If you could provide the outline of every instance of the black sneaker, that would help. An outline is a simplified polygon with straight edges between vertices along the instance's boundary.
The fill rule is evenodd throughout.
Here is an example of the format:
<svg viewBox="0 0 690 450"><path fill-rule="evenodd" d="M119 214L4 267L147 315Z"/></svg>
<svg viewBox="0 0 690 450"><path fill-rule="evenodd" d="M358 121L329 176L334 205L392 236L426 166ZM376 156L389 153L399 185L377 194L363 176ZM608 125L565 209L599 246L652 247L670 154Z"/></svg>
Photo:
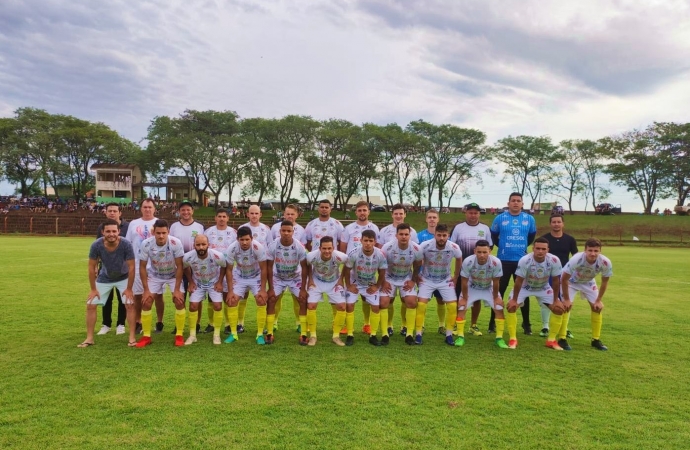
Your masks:
<svg viewBox="0 0 690 450"><path fill-rule="evenodd" d="M574 337L574 336L570 330L567 330L566 337L568 339L573 339Z"/></svg>
<svg viewBox="0 0 690 450"><path fill-rule="evenodd" d="M213 333L214 331L214 326L208 324L206 328L204 329L204 333Z"/></svg>
<svg viewBox="0 0 690 450"><path fill-rule="evenodd" d="M409 335L405 337L405 343L408 345L415 345L415 341L413 336Z"/></svg>
<svg viewBox="0 0 690 450"><path fill-rule="evenodd" d="M377 338L376 336L370 336L369 341L370 344L376 346L381 346L381 344Z"/></svg>
<svg viewBox="0 0 690 450"><path fill-rule="evenodd" d="M240 334L245 332L245 330L244 325L238 324L237 327L237 333Z"/></svg>
<svg viewBox="0 0 690 450"><path fill-rule="evenodd" d="M542 337L548 337L549 332L549 328L542 328L539 334L541 338Z"/></svg>
<svg viewBox="0 0 690 450"><path fill-rule="evenodd" d="M568 351L572 350L572 349L567 340L568 339L558 339L557 343L562 349Z"/></svg>
<svg viewBox="0 0 690 450"><path fill-rule="evenodd" d="M527 335L532 335L532 332L531 325L523 325L524 334Z"/></svg>
<svg viewBox="0 0 690 450"><path fill-rule="evenodd" d="M231 334L231 328L228 324L224 329L224 334L227 335Z"/></svg>
<svg viewBox="0 0 690 450"><path fill-rule="evenodd" d="M163 322L157 322L155 326L155 333L162 333L164 326Z"/></svg>
<svg viewBox="0 0 690 450"><path fill-rule="evenodd" d="M172 331L171 334L176 335L176 330L177 332L176 326L175 326Z"/></svg>
<svg viewBox="0 0 690 450"><path fill-rule="evenodd" d="M199 323L197 323L196 326L196 333L199 334L201 333L201 327Z"/></svg>
<svg viewBox="0 0 690 450"><path fill-rule="evenodd" d="M490 325L487 331L489 335L490 334L495 334L496 332L496 330L495 325Z"/></svg>
<svg viewBox="0 0 690 450"><path fill-rule="evenodd" d="M142 324L140 323L136 323L135 330L135 334L140 335L138 334L142 334L143 330L142 328Z"/></svg>
<svg viewBox="0 0 690 450"><path fill-rule="evenodd" d="M390 339L388 335L383 335L381 341L381 345L385 346L389 345L389 343Z"/></svg>
<svg viewBox="0 0 690 450"><path fill-rule="evenodd" d="M346 339L346 343L345 341L346 346L352 346L354 343L354 337L352 336L347 336Z"/></svg>
<svg viewBox="0 0 690 450"><path fill-rule="evenodd" d="M608 347L601 342L601 340L597 339L592 339L591 344L591 346L597 349L597 350L606 351L608 350Z"/></svg>

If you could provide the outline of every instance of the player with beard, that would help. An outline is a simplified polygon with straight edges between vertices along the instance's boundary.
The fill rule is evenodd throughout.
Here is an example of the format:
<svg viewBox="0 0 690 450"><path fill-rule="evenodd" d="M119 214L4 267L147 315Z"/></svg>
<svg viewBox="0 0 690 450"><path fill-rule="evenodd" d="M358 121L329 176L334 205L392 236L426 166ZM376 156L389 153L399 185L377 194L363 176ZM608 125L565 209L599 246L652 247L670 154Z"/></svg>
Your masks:
<svg viewBox="0 0 690 450"><path fill-rule="evenodd" d="M237 241L237 233L235 229L228 225L229 217L228 211L224 209L220 209L216 211L215 220L215 225L204 231L204 234L208 237L209 248L225 254L230 245ZM226 324L225 330L225 334L230 334L229 318L227 305L223 302L223 307ZM215 313L213 316L209 315L209 323L204 332L215 331L211 321L215 321ZM228 293L228 287L224 278L223 280L223 298L226 298Z"/></svg>

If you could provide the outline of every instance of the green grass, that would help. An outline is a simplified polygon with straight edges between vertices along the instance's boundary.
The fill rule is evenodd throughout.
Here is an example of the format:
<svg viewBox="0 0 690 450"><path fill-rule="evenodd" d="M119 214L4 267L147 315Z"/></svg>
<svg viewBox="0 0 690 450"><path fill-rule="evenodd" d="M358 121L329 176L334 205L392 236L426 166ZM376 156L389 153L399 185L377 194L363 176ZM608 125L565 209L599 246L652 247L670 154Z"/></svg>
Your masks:
<svg viewBox="0 0 690 450"><path fill-rule="evenodd" d="M428 309L425 346L408 348L396 334L388 348L372 348L358 332L355 346L341 349L329 343L330 313L326 304L319 306L319 343L315 348L298 347L290 307L284 308L274 346L260 347L253 343L254 307L247 308L248 333L236 344L213 347L210 336L202 335L199 344L179 349L172 346L173 307L167 300L165 333L153 336L154 344L145 350L126 347L127 336L97 336L94 348L76 349L84 337L84 300L88 291L86 257L90 238L1 237L0 288L5 313L1 317L0 448L206 448L401 448L632 449L685 448L690 437L687 372L690 363L687 295L690 260L685 249L606 247L603 252L614 262L614 274L606 296L602 339L611 349L601 353L589 348L589 311L583 301L577 300L570 327L575 335L572 352L554 352L543 347L543 338L521 336L518 351L501 350L492 345L491 336L468 337L464 348L450 348L434 333L436 318L434 305ZM541 322L536 304L531 308L534 328ZM483 309L479 327L486 329L489 311ZM356 327L362 324L359 305Z"/></svg>

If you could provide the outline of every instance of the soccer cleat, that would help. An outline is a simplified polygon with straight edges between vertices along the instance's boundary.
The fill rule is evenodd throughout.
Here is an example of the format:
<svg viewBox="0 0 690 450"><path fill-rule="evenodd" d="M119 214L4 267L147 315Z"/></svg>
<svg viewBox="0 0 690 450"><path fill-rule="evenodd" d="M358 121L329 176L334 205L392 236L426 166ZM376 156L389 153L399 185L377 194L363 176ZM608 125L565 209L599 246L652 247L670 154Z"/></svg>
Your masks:
<svg viewBox="0 0 690 450"><path fill-rule="evenodd" d="M299 345L304 346L306 346L308 343L308 339L306 335L300 335L299 341Z"/></svg>
<svg viewBox="0 0 690 450"><path fill-rule="evenodd" d="M340 331L339 333L342 334L347 334L348 330L347 331L347 327L343 327Z"/></svg>
<svg viewBox="0 0 690 450"><path fill-rule="evenodd" d="M444 335L445 335L446 331L445 327L443 326L439 326L438 329L438 333Z"/></svg>
<svg viewBox="0 0 690 450"><path fill-rule="evenodd" d="M185 344L184 339L182 335L176 335L175 338L174 342L174 346L179 347L184 346Z"/></svg>
<svg viewBox="0 0 690 450"><path fill-rule="evenodd" d="M484 335L476 325L474 325L470 327L468 331L470 335L479 336L477 337Z"/></svg>
<svg viewBox="0 0 690 450"><path fill-rule="evenodd" d="M554 350L563 351L563 349L558 343L556 340L552 340L552 341L547 340L545 344L545 346Z"/></svg>
<svg viewBox="0 0 690 450"><path fill-rule="evenodd" d="M176 325L171 332L171 334L176 335L177 331Z"/></svg>
<svg viewBox="0 0 690 450"><path fill-rule="evenodd" d="M352 336L347 336L345 342L346 346L352 346L354 343L354 337Z"/></svg>
<svg viewBox="0 0 690 450"><path fill-rule="evenodd" d="M532 332L531 325L523 325L523 330L525 335L532 335Z"/></svg>
<svg viewBox="0 0 690 450"><path fill-rule="evenodd" d="M372 335L369 339L369 343L374 346L381 346L381 344L377 338L376 336Z"/></svg>
<svg viewBox="0 0 690 450"><path fill-rule="evenodd" d="M185 342L184 341L184 345L191 345L197 342L197 338L194 336L189 336Z"/></svg>
<svg viewBox="0 0 690 450"><path fill-rule="evenodd" d="M267 335L268 333L268 331L265 327L262 332L262 334Z"/></svg>
<svg viewBox="0 0 690 450"><path fill-rule="evenodd" d="M152 342L150 337L146 336L144 336L136 343L136 347L138 348L142 348L147 346L151 344Z"/></svg>
<svg viewBox="0 0 690 450"><path fill-rule="evenodd" d="M407 327L403 326L402 328L401 326L400 335L402 336L406 336L407 334Z"/></svg>
<svg viewBox="0 0 690 450"><path fill-rule="evenodd" d="M125 326L123 325L118 325L116 329L116 335L120 335L125 334Z"/></svg>
<svg viewBox="0 0 690 450"><path fill-rule="evenodd" d="M394 330L393 327L388 327L387 330L387 334L389 337L393 335L394 334Z"/></svg>
<svg viewBox="0 0 690 450"><path fill-rule="evenodd" d="M273 332L276 333L274 332L278 330L278 324L276 323L274 323Z"/></svg>
<svg viewBox="0 0 690 450"><path fill-rule="evenodd" d="M265 339L263 335L256 337L256 343L259 345L265 345L266 343Z"/></svg>
<svg viewBox="0 0 690 450"><path fill-rule="evenodd" d="M558 342L558 344L563 350L568 351L573 350L566 339L559 339Z"/></svg>
<svg viewBox="0 0 690 450"><path fill-rule="evenodd" d="M142 324L140 323L136 323L135 330L135 334L140 335L138 334L142 334L143 330L142 328Z"/></svg>
<svg viewBox="0 0 690 450"><path fill-rule="evenodd" d="M296 327L296 331L297 333L301 333L301 324L297 324Z"/></svg>
<svg viewBox="0 0 690 450"><path fill-rule="evenodd" d="M497 338L496 340L495 338L495 343L499 348L504 349L513 348L517 348L515 347L511 347L511 346L506 344L503 338ZM517 346L517 342L515 339L515 346Z"/></svg>
<svg viewBox="0 0 690 450"><path fill-rule="evenodd" d="M243 324L238 324L237 327L237 333L240 334L245 332L245 328Z"/></svg>
<svg viewBox="0 0 690 450"><path fill-rule="evenodd" d="M162 333L164 326L163 322L156 322L155 329L154 333Z"/></svg>
<svg viewBox="0 0 690 450"><path fill-rule="evenodd" d="M465 343L465 339L464 336L459 336L455 339L454 344L454 346L462 347Z"/></svg>
<svg viewBox="0 0 690 450"><path fill-rule="evenodd" d="M232 334L231 334L223 341L228 344L229 344L234 342L238 340L238 338L236 335Z"/></svg>
<svg viewBox="0 0 690 450"><path fill-rule="evenodd" d="M274 342L274 335L272 334L267 334L265 338L265 343L268 345L272 345Z"/></svg>
<svg viewBox="0 0 690 450"><path fill-rule="evenodd" d="M334 337L333 339L332 337L332 342L338 346L345 346L345 344L341 339L340 337Z"/></svg>
<svg viewBox="0 0 690 450"><path fill-rule="evenodd" d="M196 326L196 333L199 334L201 333L201 327L199 323L197 323Z"/></svg>
<svg viewBox="0 0 690 450"><path fill-rule="evenodd" d="M219 335L214 335L213 338L213 344L216 345L220 345L222 341Z"/></svg>
<svg viewBox="0 0 690 450"><path fill-rule="evenodd" d="M567 330L566 337L568 339L574 339L574 335L572 334L570 330Z"/></svg>
<svg viewBox="0 0 690 450"><path fill-rule="evenodd" d="M224 334L228 335L231 334L231 328L228 324L224 329Z"/></svg>
<svg viewBox="0 0 690 450"><path fill-rule="evenodd" d="M423 343L422 336L421 334L417 334L415 337L415 344L418 345L422 345Z"/></svg>
<svg viewBox="0 0 690 450"><path fill-rule="evenodd" d="M455 344L455 342L452 335L447 335L445 338L445 342L447 345L454 346Z"/></svg>
<svg viewBox="0 0 690 450"><path fill-rule="evenodd" d="M308 346L315 346L317 342L317 338L315 336L311 336L308 341Z"/></svg>
<svg viewBox="0 0 690 450"><path fill-rule="evenodd" d="M413 336L409 335L405 337L405 343L408 345L413 345L415 344L415 340Z"/></svg>
<svg viewBox="0 0 690 450"><path fill-rule="evenodd" d="M496 332L496 331L495 327L489 327L487 331L488 334L495 334Z"/></svg>
<svg viewBox="0 0 690 450"><path fill-rule="evenodd" d="M203 332L206 333L213 333L214 331L214 326L210 324L208 324L204 330Z"/></svg>
<svg viewBox="0 0 690 450"><path fill-rule="evenodd" d="M512 349L516 349L518 345L518 343L517 339L510 339L508 343L508 348Z"/></svg>
<svg viewBox="0 0 690 450"><path fill-rule="evenodd" d="M592 347L598 349L596 350L607 351L608 349L609 348L600 341L602 340L597 339L592 339L591 344Z"/></svg>
<svg viewBox="0 0 690 450"><path fill-rule="evenodd" d="M104 335L108 333L111 329L109 326L103 325L101 329L98 331L97 335Z"/></svg>
<svg viewBox="0 0 690 450"><path fill-rule="evenodd" d="M365 324L363 327L362 332L365 334L371 334L371 328L370 324Z"/></svg>
<svg viewBox="0 0 690 450"><path fill-rule="evenodd" d="M382 346L386 346L389 345L390 339L391 338L387 335L383 335L381 339L381 344Z"/></svg>
<svg viewBox="0 0 690 450"><path fill-rule="evenodd" d="M549 329L547 328L542 328L539 334L540 337L547 337L549 333Z"/></svg>

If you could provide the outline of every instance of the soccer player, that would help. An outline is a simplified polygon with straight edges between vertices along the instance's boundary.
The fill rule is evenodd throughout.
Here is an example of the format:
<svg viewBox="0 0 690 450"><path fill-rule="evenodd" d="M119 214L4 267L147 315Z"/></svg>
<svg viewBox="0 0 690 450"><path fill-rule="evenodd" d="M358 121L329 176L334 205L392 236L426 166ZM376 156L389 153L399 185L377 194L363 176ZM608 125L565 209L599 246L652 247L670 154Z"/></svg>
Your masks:
<svg viewBox="0 0 690 450"><path fill-rule="evenodd" d="M561 279L561 290L565 312L571 312L572 302L577 292L589 302L591 310L591 317L592 337L591 346L599 350L605 351L609 349L600 339L602 324L602 311L604 307L602 299L607 289L609 278L613 275L611 261L601 253L602 244L598 239L590 238L585 243L585 251L576 254L564 267ZM560 328L558 337L562 340L568 323L565 319ZM601 285L598 289L595 278L597 274L601 274Z"/></svg>
<svg viewBox="0 0 690 450"><path fill-rule="evenodd" d="M320 240L326 236L330 236L333 240L334 246L340 239L344 228L340 222L330 216L332 208L331 202L327 199L319 201L318 209L319 217L310 221L305 229L305 233L307 241L306 247L309 251L320 248Z"/></svg>
<svg viewBox="0 0 690 450"><path fill-rule="evenodd" d="M217 209L215 217L215 225L204 231L209 243L209 248L225 254L232 243L237 242L237 233L234 228L228 225L229 217L228 211L224 209ZM227 304L223 303L224 314L226 323L225 334L230 334L230 322ZM223 279L223 299L227 298L228 292L228 287L226 283L226 279ZM209 326L212 320L215 321L215 315L209 314Z"/></svg>
<svg viewBox="0 0 690 450"><path fill-rule="evenodd" d="M248 292L252 293L255 299L257 307L257 335L256 340L257 344L262 345L266 343L263 335L263 331L266 323L267 308L267 296L266 287L267 279L266 248L258 242L253 240L252 231L249 227L243 226L238 229L237 236L237 241L230 246L225 256L228 264L226 271L227 286L233 290L229 293L226 301L229 307L231 333L224 342L231 343L238 339L239 328L238 323L238 305Z"/></svg>
<svg viewBox="0 0 690 450"><path fill-rule="evenodd" d="M189 308L189 336L185 342L185 346L197 342L197 313L200 304L207 296L215 312L213 319L213 342L216 346L221 344L220 329L223 317L221 313L223 298L223 281L226 277L226 259L223 253L209 248L208 237L203 234L198 234L194 241L194 249L184 254L183 261L184 271L189 282L188 289L190 293Z"/></svg>
<svg viewBox="0 0 690 450"><path fill-rule="evenodd" d="M142 242L153 235L153 226L157 219L155 216L156 209L154 201L150 198L143 199L139 207L141 214L141 218L133 220L130 224L125 238L132 244L135 257L135 279L133 287L136 315L136 331L138 335L142 330L141 320L142 310L142 297L144 290L141 280L140 273L140 251ZM160 300L156 299L155 304L157 317L156 330L157 333L161 332L163 328L164 304L162 298Z"/></svg>
<svg viewBox="0 0 690 450"><path fill-rule="evenodd" d="M369 220L370 211L368 202L364 201L359 201L355 207L355 213L357 217L356 221L347 225L344 229L340 237L340 251L349 255L351 251L360 246L361 246L361 240L362 232L366 230L371 230L375 232L376 238L378 241L379 233L379 227ZM362 305L364 320L363 332L367 335L371 333L370 321L371 305L365 301ZM335 308L332 314L336 314Z"/></svg>
<svg viewBox="0 0 690 450"><path fill-rule="evenodd" d="M439 222L439 212L435 209L431 208L426 213L425 220L427 224L427 229L418 233L418 239L420 244L428 240L433 240L436 227ZM435 290L432 295L436 298L437 304L438 328L439 334L445 335L445 313L446 311L444 302L439 292ZM403 301L401 304L401 318L404 324L406 322L406 309ZM407 331L405 326L401 330L401 335L405 335Z"/></svg>
<svg viewBox="0 0 690 450"><path fill-rule="evenodd" d="M317 250L309 252L307 256L308 277L307 323L301 326L300 345L315 346L317 341L316 327L317 321L316 311L319 302L323 301L323 294L327 295L330 304L336 304L337 312L333 325L332 342L339 346L350 345L354 344L354 337L348 336L344 344L340 338L340 331L347 319L346 304L340 266L346 263L348 257L343 253L335 250L334 237L327 235L319 237L319 246ZM354 314L351 314L351 325L348 329L354 329ZM307 340L307 329L311 335Z"/></svg>
<svg viewBox="0 0 690 450"><path fill-rule="evenodd" d="M536 235L536 223L533 216L522 211L523 205L522 193L514 192L509 195L508 210L496 216L490 228L492 241L498 248L497 256L502 262L503 274L499 286L500 295L503 298L511 277L515 280L515 272L517 268L518 261L527 254L527 248L533 241ZM529 298L526 298L521 308L523 331L527 336L532 334L529 316ZM495 315L492 309L489 327L489 333L495 332Z"/></svg>
<svg viewBox="0 0 690 450"><path fill-rule="evenodd" d="M506 306L507 312L506 323L509 334L509 348L514 349L518 346L517 335L517 308L530 296L534 296L539 303L548 305L552 312L550 325L555 330L559 329L562 321L563 305L559 299L560 279L562 268L560 261L557 257L549 253L548 240L541 237L534 240L533 251L520 259L515 273L516 277L513 289L509 295L510 300ZM557 343L555 339L547 339L546 346L555 350L564 350ZM549 284L549 279L552 279L553 287Z"/></svg>
<svg viewBox="0 0 690 450"><path fill-rule="evenodd" d="M117 289L119 293L118 297L125 305L129 327L129 346L136 345L135 328L135 313L132 288L134 282L135 270L134 263L135 259L132 245L125 239L120 236L119 223L113 219L107 219L102 226L103 237L98 239L91 245L89 255L88 274L90 286L90 292L87 297L86 318L86 324L87 338L78 347L83 348L94 345L94 330L97 317L97 306L104 304L111 294L112 290ZM99 263L101 266L99 273L98 269Z"/></svg>
<svg viewBox="0 0 690 450"><path fill-rule="evenodd" d="M465 342L464 333L465 319L467 307L471 307L475 303L482 301L495 311L496 318L497 336L494 343L500 348L509 348L502 337L505 325L503 301L499 294L499 284L502 273L502 268L500 260L491 254L491 243L487 240L480 240L475 242L473 254L462 261L460 277L461 292L458 302L458 309L456 322L457 334L454 344L456 346L463 346Z"/></svg>
<svg viewBox="0 0 690 450"><path fill-rule="evenodd" d="M143 288L142 303L142 325L143 337L137 342L136 347L142 348L151 344L151 329L152 321L151 308L154 301L162 303L166 285L169 287L176 310L175 315L176 334L175 339L175 346L184 346L183 334L186 316L185 303L182 284L184 251L180 240L170 235L167 221L159 219L153 225L153 236L142 242L140 254L140 275Z"/></svg>
<svg viewBox="0 0 690 450"><path fill-rule="evenodd" d="M170 226L170 235L179 239L182 243L183 249L185 254L195 249L194 241L196 236L204 233L204 226L200 223L194 220L193 216L194 212L193 204L189 201L185 200L178 204L178 208L179 220ZM183 273L183 282L185 299L188 286L189 280ZM209 321L212 321L213 313L213 305L209 300L208 309ZM201 309L198 309L197 318L196 332L200 332L200 325ZM206 332L213 331L207 327ZM172 334L176 334L176 329L174 329Z"/></svg>
<svg viewBox="0 0 690 450"><path fill-rule="evenodd" d="M445 333L446 337L445 342L454 345L453 328L457 311L457 299L454 280L458 280L462 262L462 253L457 244L449 241L449 231L446 224L438 224L435 229L434 240L425 241L420 245L420 249L423 254L423 262L419 279L418 301L415 321L416 329L415 344L422 345L422 328L424 323L427 304L433 292L438 290L443 300L446 311ZM453 260L455 260L455 274L451 275Z"/></svg>
<svg viewBox="0 0 690 450"><path fill-rule="evenodd" d="M109 295L107 300L102 308L102 326L97 334L102 335L107 334L110 330L112 326L112 310L114 295L116 295L118 307L117 312L117 322L116 335L125 334L126 308L120 297L121 294L119 290L113 289ZM129 222L121 218L122 212L121 207L118 203L112 202L105 206L106 217L119 223L120 231L120 237L126 238ZM96 239L103 237L103 223L98 227Z"/></svg>
<svg viewBox="0 0 690 450"><path fill-rule="evenodd" d="M300 332L302 322L306 323L307 277L306 250L302 243L293 238L294 234L294 224L288 220L283 220L280 227L280 238L270 243L267 254L267 277L268 281L267 328L266 344L274 344L274 323L278 314L277 305L284 291L288 290L298 305L298 318L300 322Z"/></svg>
<svg viewBox="0 0 690 450"><path fill-rule="evenodd" d="M564 233L564 217L559 214L555 214L550 217L550 232L542 236L549 241L549 252L559 258L562 266L565 267L571 255L578 253L578 248L575 238L568 234ZM540 333L540 337L547 337L549 332L550 309L542 304L541 307L542 325L542 329ZM573 337L569 330L566 331L566 339L559 340L559 345L566 350L571 350L567 340ZM564 312L564 319L567 323L569 312Z"/></svg>
<svg viewBox="0 0 690 450"><path fill-rule="evenodd" d="M406 222L397 226L396 240L387 242L381 249L388 263L380 299L380 308L387 308L392 298L399 294L402 302L406 307L405 323L402 324L405 330L405 341L409 346L415 343L413 333L415 323L417 303L416 278L423 256L419 245L410 241L411 237L411 228Z"/></svg>
<svg viewBox="0 0 690 450"><path fill-rule="evenodd" d="M465 206L465 221L455 226L451 235L450 240L458 245L464 255L473 255L476 243L481 240L486 240L493 249L493 244L489 227L479 221L481 208L477 203L471 203ZM471 325L468 332L476 336L483 336L477 325L478 318L481 311L481 301L472 302ZM460 280L456 280L456 293L460 298L460 293L461 285Z"/></svg>
<svg viewBox="0 0 690 450"><path fill-rule="evenodd" d="M376 233L372 230L363 230L361 240L361 246L355 248L349 253L342 276L345 283L346 313L354 318L354 307L360 295L371 307L371 329L369 343L376 346L389 344L389 336L386 329L388 309L379 307L379 294L383 284L387 267L387 260L383 253L376 246ZM354 341L354 324L347 323L347 339ZM382 336L382 342L378 341L377 334L379 326L381 324Z"/></svg>

